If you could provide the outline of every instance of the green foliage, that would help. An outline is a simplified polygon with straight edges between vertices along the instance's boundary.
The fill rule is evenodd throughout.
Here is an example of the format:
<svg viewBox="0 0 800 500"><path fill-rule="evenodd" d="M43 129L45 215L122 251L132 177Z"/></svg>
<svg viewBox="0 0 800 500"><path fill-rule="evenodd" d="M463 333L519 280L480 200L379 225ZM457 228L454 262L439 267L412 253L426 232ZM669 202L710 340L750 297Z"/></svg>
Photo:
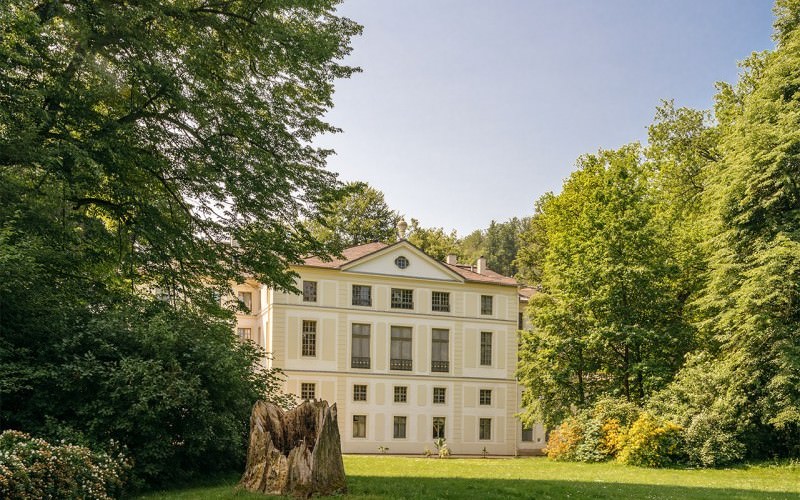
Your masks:
<svg viewBox="0 0 800 500"><path fill-rule="evenodd" d="M484 256L487 260L487 265L491 270L506 276L513 276L517 274L517 265L516 260L520 245L521 235L526 228L530 219L514 217L505 222L492 221L487 229L474 231L461 240L461 256L463 261L474 263L479 257Z"/></svg>
<svg viewBox="0 0 800 500"><path fill-rule="evenodd" d="M662 467L675 464L681 461L683 457L683 444L682 429L673 423L661 421L650 414L645 412L633 423L625 435L624 444L617 457L620 462L630 465L654 467Z"/></svg>
<svg viewBox="0 0 800 500"><path fill-rule="evenodd" d="M106 0L73 4L56 1L23 0L3 3L0 12L0 113L0 184L11 187L17 204L43 197L55 197L59 205L56 213L68 226L77 218L93 224L93 229L74 236L108 254L120 278L149 282L173 293L192 294L208 283L225 286L250 276L265 284L293 288L293 277L286 267L310 253L324 253L326 249L310 237L300 221L315 217L323 206L339 195L335 175L323 169L328 152L309 145L315 135L337 131L319 118L332 106L333 80L347 77L356 70L337 62L350 52L349 39L361 31L356 23L334 15L334 0L258 2L248 0L211 6L196 2L121 3Z"/></svg>
<svg viewBox="0 0 800 500"><path fill-rule="evenodd" d="M625 445L625 440L629 427L641 416L641 408L623 399L604 398L598 401L592 407L566 418L550 433L545 451L548 457L555 460L590 462L600 462L616 457Z"/></svg>
<svg viewBox="0 0 800 500"><path fill-rule="evenodd" d="M407 240L427 254L437 260L444 261L448 254L459 255L459 243L455 229L447 234L443 228L425 228L420 226L418 220L412 218L410 225L410 233Z"/></svg>
<svg viewBox="0 0 800 500"><path fill-rule="evenodd" d="M534 220L546 237L546 250L538 251L542 290L531 299L528 310L534 326L533 331L523 334L520 350L519 378L527 389L523 402L527 407L527 419L553 424L565 416L573 406L581 409L606 396L620 396L633 401L642 401L667 383L680 366L683 355L692 345L692 332L681 317L678 294L673 284L679 274L661 225L656 215L657 207L651 193L652 165L643 161L640 146L630 145L615 151L603 151L580 158L579 168L565 183L561 195L545 197Z"/></svg>
<svg viewBox="0 0 800 500"><path fill-rule="evenodd" d="M313 239L301 221L314 219L344 194L334 174L323 170L328 151L311 146L314 136L336 130L320 118L330 106L334 79L347 77L356 69L340 64L360 26L335 14L335 1L285 2L225 2L211 6L194 2L65 2L23 0L0 5L0 182L0 424L40 436L61 437L98 447L112 438L126 445L134 462L134 481L154 484L241 467L251 406L257 398L279 398L277 374L259 369L265 353L234 339L232 317L213 297L248 277L275 288L294 289L294 276L287 267L308 254L327 254L333 248ZM152 290L160 290L167 302L153 301Z"/></svg>
<svg viewBox="0 0 800 500"><path fill-rule="evenodd" d="M63 439L99 447L111 438L125 445L134 463L134 481L154 483L241 467L244 456L250 407L256 399L277 395L280 382L274 373L256 369L264 354L251 345L237 342L229 319L216 319L202 310L189 307L175 308L164 302L138 297L129 290L110 287L82 276L86 261L79 255L54 254L49 247L21 233L7 231L0 235L0 307L3 311L0 334L0 418L3 428L19 429L37 436Z"/></svg>
<svg viewBox="0 0 800 500"><path fill-rule="evenodd" d="M685 449L690 463L705 466L720 466L739 461L744 457L746 449L743 439L755 429L745 416L748 403L746 395L732 389L731 374L734 368L720 363L708 354L701 353L690 357L674 382L649 400L649 409L653 412L675 422L686 430Z"/></svg>
<svg viewBox="0 0 800 500"><path fill-rule="evenodd" d="M362 182L355 182L345 185L346 195L342 198L331 202L322 207L322 216L310 221L306 225L315 239L328 244L338 250L349 247L377 241L391 243L397 239L397 225L401 216L389 208L382 192Z"/></svg>
<svg viewBox="0 0 800 500"><path fill-rule="evenodd" d="M130 468L130 462L120 453L109 454L104 452L94 452L84 447L65 444L53 445L41 439L36 439L24 433L8 430L0 434L0 497L6 498L38 500L44 498L76 498L107 499L116 498L121 492L125 477Z"/></svg>

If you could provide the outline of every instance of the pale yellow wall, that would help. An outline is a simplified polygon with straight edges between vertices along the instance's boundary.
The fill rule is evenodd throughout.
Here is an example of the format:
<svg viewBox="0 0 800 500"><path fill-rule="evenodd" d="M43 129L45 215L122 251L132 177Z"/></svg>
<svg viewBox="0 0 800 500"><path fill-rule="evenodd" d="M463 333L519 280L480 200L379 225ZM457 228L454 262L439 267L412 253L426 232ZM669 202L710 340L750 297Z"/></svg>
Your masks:
<svg viewBox="0 0 800 500"><path fill-rule="evenodd" d="M543 445L536 442L520 445L521 427L515 416L518 411L519 396L515 376L519 297L515 287L460 282L439 266L424 260L407 249L402 248L373 262L368 262L351 271L298 267L297 288L302 289L303 280L317 281L317 302L303 302L302 296L250 285L253 290L254 314L239 316L239 324L254 324L263 331L262 345L272 353L274 366L282 368L287 376L286 391L299 395L301 382L316 382L317 397L337 403L343 451L347 453L377 453L377 446L387 446L390 453L421 454L426 447L432 449L432 417L446 416L446 433L450 447L456 454L480 454L485 446L489 453L512 455L518 449ZM412 330L413 370L409 371L390 370L390 326L409 326ZM354 323L370 324L370 369L351 368L351 328ZM434 327L449 330L449 373L431 372L431 331ZM317 320L317 354L313 357L301 356L302 320ZM390 291L392 287L414 289L414 308L409 310L390 309ZM352 284L371 285L372 305L367 307L351 305ZM493 332L492 365L480 366L480 334L483 330ZM450 312L431 311L432 291L450 292ZM367 434L365 438L353 438L353 415L367 415ZM406 439L393 439L393 416L407 416ZM492 418L492 440L478 440L478 421L482 418ZM401 253L411 260L408 273L397 276L393 260ZM367 384L368 396L367 402L353 401L353 384ZM448 401L443 405L431 403L433 387L446 387ZM492 315L482 315L480 309L480 295L493 296ZM408 386L407 403L394 403L394 385ZM479 389L492 389L492 405L478 405Z"/></svg>

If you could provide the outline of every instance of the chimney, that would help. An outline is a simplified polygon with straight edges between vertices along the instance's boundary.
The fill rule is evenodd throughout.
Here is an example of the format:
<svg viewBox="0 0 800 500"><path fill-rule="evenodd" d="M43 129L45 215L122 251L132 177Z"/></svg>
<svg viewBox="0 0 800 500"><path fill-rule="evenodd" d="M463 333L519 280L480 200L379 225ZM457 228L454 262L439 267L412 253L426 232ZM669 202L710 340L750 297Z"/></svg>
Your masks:
<svg viewBox="0 0 800 500"><path fill-rule="evenodd" d="M480 274L484 274L484 271L487 269L486 264L486 260L484 256L480 256L477 261L477 273Z"/></svg>
<svg viewBox="0 0 800 500"><path fill-rule="evenodd" d="M457 256L454 254L447 254L445 263L452 265L456 265L457 263Z"/></svg>

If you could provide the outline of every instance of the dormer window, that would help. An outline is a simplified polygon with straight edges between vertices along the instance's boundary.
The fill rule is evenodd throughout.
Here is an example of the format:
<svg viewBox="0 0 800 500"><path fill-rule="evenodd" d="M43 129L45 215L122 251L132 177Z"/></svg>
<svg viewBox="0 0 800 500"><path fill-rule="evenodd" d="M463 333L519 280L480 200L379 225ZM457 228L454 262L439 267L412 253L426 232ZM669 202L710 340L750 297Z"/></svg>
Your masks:
<svg viewBox="0 0 800 500"><path fill-rule="evenodd" d="M394 262L397 267L401 269L404 269L408 267L409 263L408 259L404 256L400 256L396 258Z"/></svg>

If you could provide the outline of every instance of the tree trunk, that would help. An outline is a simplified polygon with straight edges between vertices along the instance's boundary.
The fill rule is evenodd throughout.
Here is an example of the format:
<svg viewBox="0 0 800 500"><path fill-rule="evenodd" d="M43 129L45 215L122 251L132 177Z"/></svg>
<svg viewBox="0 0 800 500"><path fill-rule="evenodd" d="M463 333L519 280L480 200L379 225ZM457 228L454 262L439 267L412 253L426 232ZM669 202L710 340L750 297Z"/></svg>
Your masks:
<svg viewBox="0 0 800 500"><path fill-rule="evenodd" d="M305 402L287 413L272 403L260 401L253 406L250 422L250 438L246 469L240 482L241 486L248 490L275 495L288 495L307 498L315 494L328 495L346 492L346 483L338 429L336 405L328 406L327 401Z"/></svg>

